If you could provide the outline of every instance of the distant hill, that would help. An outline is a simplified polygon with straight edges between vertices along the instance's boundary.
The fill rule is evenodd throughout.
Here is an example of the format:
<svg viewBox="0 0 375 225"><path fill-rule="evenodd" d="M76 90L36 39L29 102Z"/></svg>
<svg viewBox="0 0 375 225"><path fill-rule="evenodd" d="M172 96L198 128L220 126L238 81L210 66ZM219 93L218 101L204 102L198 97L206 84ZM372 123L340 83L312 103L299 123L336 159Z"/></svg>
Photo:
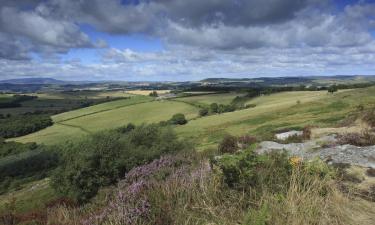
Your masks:
<svg viewBox="0 0 375 225"><path fill-rule="evenodd" d="M22 78L18 79L14 79L4 80L0 80L0 83L5 84L42 84L66 84L67 82L51 78Z"/></svg>
<svg viewBox="0 0 375 225"><path fill-rule="evenodd" d="M365 76L363 75L337 75L333 76L306 76L284 77L268 77L246 78L207 78L198 82L205 84L238 85L240 86L248 84L248 85L252 84L263 85L309 85L322 85L343 84L341 83L349 84L360 83L375 82L375 75L369 75Z"/></svg>

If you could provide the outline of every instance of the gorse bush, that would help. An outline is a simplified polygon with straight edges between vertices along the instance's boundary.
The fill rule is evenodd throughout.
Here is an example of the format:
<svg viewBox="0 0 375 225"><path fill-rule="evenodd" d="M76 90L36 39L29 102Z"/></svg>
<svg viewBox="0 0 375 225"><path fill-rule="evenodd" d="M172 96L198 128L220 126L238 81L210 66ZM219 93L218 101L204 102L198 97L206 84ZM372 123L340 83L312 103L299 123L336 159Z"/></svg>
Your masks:
<svg viewBox="0 0 375 225"><path fill-rule="evenodd" d="M164 154L168 154L182 150L187 149L188 145L185 142L178 140L174 132L168 127L162 127L155 125L142 125L126 133L122 133L115 131L99 133L94 135L79 143L71 144L66 146L62 149L63 155L63 163L55 173L52 180L53 186L57 191L80 202L85 202L96 195L100 187L110 185L115 183L134 167L147 163Z"/></svg>

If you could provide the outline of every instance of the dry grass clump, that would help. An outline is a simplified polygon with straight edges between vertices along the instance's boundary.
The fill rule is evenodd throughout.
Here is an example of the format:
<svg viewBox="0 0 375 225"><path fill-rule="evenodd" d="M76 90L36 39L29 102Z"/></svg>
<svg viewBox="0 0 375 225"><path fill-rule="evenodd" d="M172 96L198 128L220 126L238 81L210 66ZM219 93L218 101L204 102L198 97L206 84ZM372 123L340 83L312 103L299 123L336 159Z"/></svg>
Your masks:
<svg viewBox="0 0 375 225"><path fill-rule="evenodd" d="M375 127L375 108L373 108L371 109L366 111L363 116L362 120L366 122L369 126L374 127Z"/></svg>
<svg viewBox="0 0 375 225"><path fill-rule="evenodd" d="M338 143L342 145L345 144L349 144L357 146L370 146L375 145L375 135L366 130L361 133L349 133L343 134L338 136Z"/></svg>

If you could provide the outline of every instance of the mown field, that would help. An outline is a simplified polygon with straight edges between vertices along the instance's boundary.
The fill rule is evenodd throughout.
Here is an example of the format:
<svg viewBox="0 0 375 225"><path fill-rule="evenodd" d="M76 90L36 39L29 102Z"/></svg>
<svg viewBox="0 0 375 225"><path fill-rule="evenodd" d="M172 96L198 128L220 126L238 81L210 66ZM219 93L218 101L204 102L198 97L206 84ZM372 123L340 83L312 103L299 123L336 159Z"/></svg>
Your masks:
<svg viewBox="0 0 375 225"><path fill-rule="evenodd" d="M211 103L226 104L230 104L235 97L238 96L242 96L246 94L242 93L230 92L232 93L209 94L208 95L204 95L192 96L188 97L178 98L175 100L185 102L198 105L210 105Z"/></svg>
<svg viewBox="0 0 375 225"><path fill-rule="evenodd" d="M175 113L184 113L187 118L191 119L197 116L198 112L197 108L185 103L170 101L158 101L146 102L152 100L148 97L142 96L138 96L133 98L106 103L53 116L55 123L54 125L38 132L18 138L12 139L21 142L34 142L48 144L53 144L81 137L83 135L92 133L97 131L119 127L131 122L135 124L150 123L158 122L170 119Z"/></svg>
<svg viewBox="0 0 375 225"><path fill-rule="evenodd" d="M139 95L143 95L147 96L153 91L151 90L130 90L125 92L129 94ZM159 94L165 94L170 92L170 90L157 90L155 91Z"/></svg>

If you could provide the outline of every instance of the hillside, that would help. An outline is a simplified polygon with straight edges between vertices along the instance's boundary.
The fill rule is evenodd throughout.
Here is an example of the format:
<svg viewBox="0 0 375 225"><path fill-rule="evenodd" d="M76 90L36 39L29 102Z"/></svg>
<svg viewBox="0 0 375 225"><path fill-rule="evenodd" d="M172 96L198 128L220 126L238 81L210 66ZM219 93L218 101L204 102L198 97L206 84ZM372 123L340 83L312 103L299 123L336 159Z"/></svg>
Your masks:
<svg viewBox="0 0 375 225"><path fill-rule="evenodd" d="M242 200L235 204L232 198L239 199L244 193L239 188L242 182L234 184L226 183L226 174L234 168L245 169L234 163L244 157L262 168L258 178L260 183L247 183L265 197L262 201L248 189L245 193L254 202L259 214L264 200L271 207L267 213L273 218L285 222L277 214L282 211L297 221L300 216L315 221L332 221L332 217L326 215L327 211L319 209L322 204L331 205L335 211L328 211L340 217L338 224L352 224L353 216L345 217L341 209L359 217L362 224L370 225L373 204L355 194L352 200L345 198L333 183L332 174L342 173L346 176L355 176L340 184L346 187L352 185L356 193L368 193L366 199L371 198L371 186L375 180L366 173L366 168L354 166L339 172L325 164L311 164L307 161L301 164L302 168L315 168L322 174L326 174L323 179L309 173L304 175L294 175L297 171L283 164L291 165L288 157L267 155L269 161L276 160L272 166L267 165L264 156L249 156L255 147L259 151L269 151L264 149L274 138L275 133L291 130L303 130L307 127L313 127L311 140L292 139L284 144L275 143L270 146L282 146L289 151L294 145L293 141L297 141L296 146L313 145L313 149L306 149L304 154L317 154L318 149L330 144L328 135L345 129L352 132L359 132L358 122L352 122L362 112L375 107L375 87L341 90L332 94L325 91L301 91L283 92L246 99L246 103L254 106L229 112L199 116L198 111L215 103L229 104L238 96L245 96L245 93L232 92L215 94L211 93L159 101L149 96L131 95L127 98L100 104L59 114L53 116L54 125L32 134L10 140L21 142L34 142L45 144L71 158L66 163L72 162L73 170L62 169L58 174L54 172L42 179L20 180L20 187L0 196L0 213L15 195L17 199L15 205L17 212L24 213L34 209L43 209L51 201L58 200L55 183L56 177L71 176L62 174L87 169L82 165L94 166L93 171L101 171L103 167L97 167L95 162L86 164L85 160L90 160L101 156L103 160L113 160L102 165L108 170L119 163L115 160L129 160L136 163L133 177L141 171L164 171L148 177L149 172L142 176L145 182L152 182L151 190L145 189L152 206L158 208L165 201L153 195L154 191L163 194L166 199L171 198L179 192L184 192L191 200L181 197L177 198L194 208L209 204L215 211L198 211L178 205L168 208L168 213L177 214L160 220L187 221L209 221L226 220L225 224L230 224L239 218L243 221L257 216L246 212L249 202ZM146 124L169 120L175 113L184 113L189 122L184 125L173 125L176 134L161 136L188 142L174 145L172 139L156 147L142 145L159 139L153 136L162 131L151 132ZM283 188L277 191L276 195L286 196L282 202L275 202L271 194L266 190L273 185L264 180L270 173L287 180L273 180L272 182L297 182L292 185L300 185L304 176L314 182L308 184L309 189L301 189L296 192L285 183L279 183ZM105 212L106 204L129 204L117 202L116 195L113 203L102 200L103 195L112 195L121 190L103 183L103 188L98 188L98 195L85 206L94 216L98 207ZM229 133L252 144L238 152L219 153ZM178 153L169 157L158 159L159 151L164 151L171 143L174 148L194 145L194 151L184 155L182 162ZM67 220L81 220L87 216L76 208L54 208L54 213L63 213ZM278 205L291 203L304 210L316 210L318 217L306 217L303 211L290 212L292 206ZM117 175L127 190L139 183L130 183L128 176ZM327 190L330 189L327 200L318 193L307 190ZM102 156L113 151L126 151L119 157ZM9 163L13 158L9 156L0 161L0 165ZM128 126L129 122L136 125L134 135ZM127 152L129 143L139 150ZM228 157L228 161L211 161L213 156L217 159ZM67 184L70 189L78 191L75 183ZM127 142L126 138L140 138L141 141ZM308 209L301 205L294 198L301 198ZM208 162L213 163L216 169L212 170L207 167ZM105 176L101 178L94 178L95 182L104 179L107 175L99 175L95 172L96 176ZM179 178L173 178L173 183L168 177L176 173ZM127 128L122 131L112 130L119 127ZM351 179L364 179L355 184ZM189 185L199 181L200 186ZM85 192L79 192L79 196L86 196ZM117 211L113 211L115 217L119 218ZM164 215L153 211L157 217ZM104 214L106 219L110 220L111 216ZM194 178L187 182L186 177ZM223 181L217 184L216 178ZM49 220L53 221L54 217L49 216ZM159 180L159 176L168 178ZM228 176L234 177L231 171ZM181 211L185 214L177 216ZM139 148L135 143L142 144ZM217 169L223 171L217 174ZM205 196L200 193L210 193ZM126 174L133 174L132 170ZM217 212L221 216L214 216ZM339 128L344 125L349 127Z"/></svg>

